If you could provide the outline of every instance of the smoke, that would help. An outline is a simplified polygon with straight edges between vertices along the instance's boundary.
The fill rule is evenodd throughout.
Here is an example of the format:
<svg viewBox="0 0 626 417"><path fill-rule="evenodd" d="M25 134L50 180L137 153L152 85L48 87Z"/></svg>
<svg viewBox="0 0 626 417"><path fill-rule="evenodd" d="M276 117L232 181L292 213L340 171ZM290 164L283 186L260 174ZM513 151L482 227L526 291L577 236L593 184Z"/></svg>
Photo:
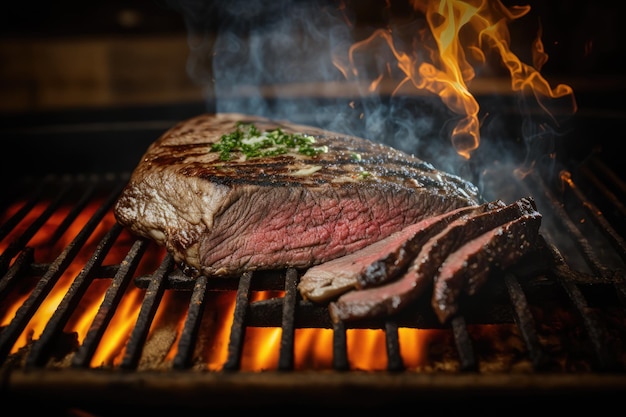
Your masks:
<svg viewBox="0 0 626 417"><path fill-rule="evenodd" d="M208 112L237 112L314 125L337 132L355 135L382 142L409 153L418 154L420 142L438 140L442 135L441 118L450 116L438 98L426 97L407 99L400 97L394 98L372 94L357 83L346 83L346 76L335 64L336 60L347 56L348 50L356 41L382 25L388 25L389 11L385 2L369 2L370 16L355 16L352 9L341 2L332 0L299 1L289 0L235 0L229 1L169 0L169 5L180 12L187 26L189 47L188 72L192 80L204 88ZM368 65L381 66L388 61L388 57L379 57L375 63L363 63L364 68Z"/></svg>
<svg viewBox="0 0 626 417"><path fill-rule="evenodd" d="M425 16L407 3L373 0L359 5L333 0L230 0L168 0L169 5L180 12L188 29L189 58L187 68L190 78L205 90L207 112L236 112L318 126L333 131L363 137L389 145L435 164L438 168L472 178L467 172L460 172L468 167L451 144L452 131L462 116L447 107L438 95L425 91L418 91L408 82L398 91L396 82L404 76L397 66L389 65L395 61L389 44L372 42L362 49L349 49L381 29L393 34L393 53L409 55L418 62L427 62L431 59L426 52L432 50L432 45L424 47L429 40ZM498 139L515 137L520 132L511 130L511 126L525 131L531 139L521 145L528 146L546 142L547 129L540 136L533 132L534 126L518 119L511 124L500 118L501 109L514 106L510 95L482 109L481 139L494 142L481 152L486 160L501 159L510 154L502 150L511 144L504 144ZM385 81L393 87L384 89ZM477 74L486 69L476 67ZM379 89L371 90L375 83Z"/></svg>
<svg viewBox="0 0 626 417"><path fill-rule="evenodd" d="M326 83L340 80L342 76L332 63L331 54L337 43L349 38L349 27L339 22L342 17L335 2L325 1L247 1L241 0L221 1L173 0L169 3L181 12L188 28L190 52L188 71L192 79L206 88L208 109L220 112L239 112L291 119L301 117L300 113L310 110L295 103L284 103L279 88L306 83Z"/></svg>

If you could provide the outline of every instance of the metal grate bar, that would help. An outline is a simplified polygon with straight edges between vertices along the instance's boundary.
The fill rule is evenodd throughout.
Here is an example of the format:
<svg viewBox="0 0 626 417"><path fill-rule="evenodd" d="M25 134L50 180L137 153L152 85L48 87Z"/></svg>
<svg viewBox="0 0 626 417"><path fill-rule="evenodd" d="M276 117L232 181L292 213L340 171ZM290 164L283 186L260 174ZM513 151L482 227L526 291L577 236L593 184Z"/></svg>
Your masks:
<svg viewBox="0 0 626 417"><path fill-rule="evenodd" d="M175 265L172 255L168 253L155 273L151 282L145 294L137 320L127 344L124 356L120 365L121 369L134 369L138 366L142 351L150 329L151 324L153 320L165 290L166 276L171 272Z"/></svg>
<svg viewBox="0 0 626 417"><path fill-rule="evenodd" d="M345 324L341 321L333 324L333 369L340 371L345 371L349 370L349 365L347 351L347 341Z"/></svg>
<svg viewBox="0 0 626 417"><path fill-rule="evenodd" d="M132 276L142 257L148 244L146 240L140 239L135 241L122 263L105 294L104 298L85 338L82 344L78 349L73 358L72 363L72 367L88 367L108 324L112 318L125 290L132 278Z"/></svg>
<svg viewBox="0 0 626 417"><path fill-rule="evenodd" d="M92 182L90 186L83 193L79 201L74 204L71 210L61 223L56 229L50 239L50 244L55 244L58 240L69 227L82 211L95 193L96 187L96 183Z"/></svg>
<svg viewBox="0 0 626 417"><path fill-rule="evenodd" d="M0 299L2 299L5 295L15 284L17 280L24 272L28 270L30 266L34 261L34 249L31 247L26 247L19 255L6 274L0 278Z"/></svg>
<svg viewBox="0 0 626 417"><path fill-rule="evenodd" d="M281 324L282 331L280 343L280 350L278 366L278 370L292 370L294 366L294 346L295 322L297 295L298 272L294 269L290 268L286 270L285 283L285 294L283 298L282 323Z"/></svg>
<svg viewBox="0 0 626 417"><path fill-rule="evenodd" d="M584 195L582 191L569 179L563 181L567 186L569 191L573 193L580 205L585 211L594 221L605 235L616 251L625 262L626 260L626 243L607 220L600 209ZM621 202L617 201L616 196L612 196L611 200L616 207L621 206ZM595 183L599 181L595 178L593 186L600 187L605 185ZM591 172L586 175L595 177Z"/></svg>
<svg viewBox="0 0 626 417"><path fill-rule="evenodd" d="M514 310L514 318L524 340L530 356L534 369L539 370L543 369L547 363L545 353L539 341L534 320L524 293L520 284L516 277L510 273L505 273L504 279Z"/></svg>
<svg viewBox="0 0 626 417"><path fill-rule="evenodd" d="M400 350L398 330L398 325L396 321L388 320L385 323L386 347L388 361L387 370L390 371L399 371L404 370L404 365Z"/></svg>
<svg viewBox="0 0 626 417"><path fill-rule="evenodd" d="M583 322L584 327L589 337L593 347L599 370L610 370L615 369L617 361L609 352L606 343L608 332L604 324L588 306L584 296L576 284L560 274L556 274L556 278L568 295L570 300L578 312ZM549 246L556 265L564 265L565 261L556 247L550 240L549 236L545 237Z"/></svg>
<svg viewBox="0 0 626 417"><path fill-rule="evenodd" d="M456 316L451 320L451 324L453 332L456 347L459 354L460 366L461 371L477 371L477 364L474 353L473 344L468 332L465 320L462 316Z"/></svg>
<svg viewBox="0 0 626 417"><path fill-rule="evenodd" d="M10 242L7 248L0 256L0 273L5 273L11 260L19 251L23 249L30 240L41 227L50 217L60 205L70 188L70 184L68 181L60 190L56 196L46 208L42 214L38 216L28 228L14 241ZM34 199L28 202L25 206L28 210L18 212L14 218L21 218L26 215L27 212L30 211L36 202Z"/></svg>
<svg viewBox="0 0 626 417"><path fill-rule="evenodd" d="M201 275L195 281L194 288L192 293L186 318L179 342L177 348L177 352L172 365L174 369L184 369L190 367L195 345L205 307L205 298L207 290L207 276Z"/></svg>
<svg viewBox="0 0 626 417"><path fill-rule="evenodd" d="M568 187L569 191L573 193L580 205L593 220L609 241L622 261L626 261L626 242L607 219L602 211L580 191L580 189L571 181L563 181ZM591 171L587 165L583 165L580 169L581 173L591 182L592 186L604 196L612 209L618 211L622 216L626 213L626 209L624 205L616 195ZM603 163L595 158L591 159L595 169L604 175L622 194L626 194L626 184L609 168ZM619 282L619 278L623 279L623 272L615 271L616 278L614 286L622 305L626 305L626 282ZM611 273L607 273L609 279L612 279Z"/></svg>
<svg viewBox="0 0 626 417"><path fill-rule="evenodd" d="M48 185L49 180L42 180L39 184L33 191L28 199L16 213L3 223L0 227L0 240L7 236L10 231L30 212L37 202L41 197L43 191Z"/></svg>
<svg viewBox="0 0 626 417"><path fill-rule="evenodd" d="M556 215L554 219L558 219L572 237L581 251L587 263L595 274L603 278L605 278L612 273L599 261L592 248L588 240L584 237L579 229L575 225L570 218L560 202L548 188L540 177L535 173L533 173L526 178L530 178L544 190L544 194L550 203L553 210Z"/></svg>
<svg viewBox="0 0 626 417"><path fill-rule="evenodd" d="M591 182L594 188L598 190L614 208L614 209L618 211L622 218L626 217L626 206L620 198L606 186L604 182L600 181L593 171L586 166L582 166L581 171ZM616 175L613 171L597 158L591 158L595 171L603 174L621 194L626 194L626 183Z"/></svg>
<svg viewBox="0 0 626 417"><path fill-rule="evenodd" d="M81 271L65 294L63 299L53 314L48 321L39 339L34 342L31 350L26 362L26 367L43 366L48 358L47 354L56 336L64 327L71 314L79 303L82 296L84 295L92 280L94 271L98 268L118 237L122 230L121 226L116 223L107 233L101 241L91 257Z"/></svg>
<svg viewBox="0 0 626 417"><path fill-rule="evenodd" d="M223 368L224 370L231 371L237 370L240 368L243 345L245 334L245 326L248 307L250 296L250 286L252 274L250 271L242 274L239 280L239 284L236 296L236 301L228 348L228 356Z"/></svg>
<svg viewBox="0 0 626 417"><path fill-rule="evenodd" d="M31 294L19 308L10 324L4 330L0 336L0 363L5 360L15 342L26 326L41 303L45 298L59 278L69 265L115 201L123 185L122 183L95 212L79 233L74 239L62 252L49 267L46 273L38 282Z"/></svg>
<svg viewBox="0 0 626 417"><path fill-rule="evenodd" d="M553 258L553 271L558 282L565 291L580 317L586 332L590 338L598 368L602 371L615 369L618 361L611 355L605 342L608 334L607 328L600 318L588 306L585 298L575 281L571 279L574 271L569 267L550 236L542 235ZM532 178L535 183L540 184L556 215L572 236L581 249L585 258L595 274L599 275L602 280L611 280L613 273L599 262L592 249L587 239L583 237L580 231L573 223L559 202L536 173L532 173L528 178ZM564 274L564 270L572 273ZM599 281L598 277L593 278Z"/></svg>

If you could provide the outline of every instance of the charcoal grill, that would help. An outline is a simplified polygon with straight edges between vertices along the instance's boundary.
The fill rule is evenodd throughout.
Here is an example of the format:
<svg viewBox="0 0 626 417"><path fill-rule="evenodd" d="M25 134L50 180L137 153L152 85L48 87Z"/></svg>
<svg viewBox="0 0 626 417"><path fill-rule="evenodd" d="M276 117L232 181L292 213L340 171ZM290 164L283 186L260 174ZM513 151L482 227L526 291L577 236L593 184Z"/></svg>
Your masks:
<svg viewBox="0 0 626 417"><path fill-rule="evenodd" d="M19 307L0 331L1 401L50 411L85 410L102 415L127 410L231 410L306 404L311 410L418 405L427 410L483 409L489 399L512 399L517 411L537 406L537 401L551 400L573 408L618 399L626 392L626 284L624 280L624 180L619 176L611 143L581 144L558 163L539 164L523 174L504 166L481 181L489 197L509 199L532 194L544 216L540 244L519 266L493 275L478 296L463 301L462 312L448 326L439 325L426 300L389 319L333 324L325 307L302 300L295 289L302 271L292 269L243 274L236 279L187 278L164 251L147 240L134 238L112 220L111 206L147 144L176 120L202 112L201 102L186 106L80 113L56 123L54 115L32 119L26 128L15 118L3 132L24 150L4 166L0 266L0 297L4 311L19 298ZM94 355L107 338L106 331L129 288L140 292L137 313L129 318L131 323L118 362L93 364ZM218 295L230 294L233 301L233 319L227 330L227 353L217 369L210 369L201 348L211 336L205 327ZM245 363L249 350L245 337L256 329L280 329L275 361L265 369L248 369ZM295 349L301 329L323 329L331 334L327 347L330 361L321 365L302 364ZM70 279L56 310L50 313L40 332L16 351L11 351L39 308L56 293L55 286L69 270ZM101 298L82 341L67 327L83 309L82 304L95 285ZM406 360L411 349L401 342L405 328L434 331L419 365ZM182 323L178 329L169 322L167 348L154 348L159 322L155 317L162 306ZM356 330L378 331L383 342L379 349L351 345L350 333ZM370 369L352 361L355 351L366 350L384 364ZM591 118L574 130L578 136L595 123ZM169 296L179 301L173 304L164 302Z"/></svg>

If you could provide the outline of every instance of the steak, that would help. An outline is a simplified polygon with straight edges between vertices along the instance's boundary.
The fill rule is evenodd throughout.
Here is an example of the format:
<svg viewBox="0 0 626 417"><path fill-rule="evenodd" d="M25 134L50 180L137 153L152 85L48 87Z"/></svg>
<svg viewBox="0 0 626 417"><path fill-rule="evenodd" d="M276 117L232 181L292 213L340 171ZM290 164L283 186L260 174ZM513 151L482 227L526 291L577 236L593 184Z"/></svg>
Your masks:
<svg viewBox="0 0 626 417"><path fill-rule="evenodd" d="M114 206L114 213L118 222L137 235L149 238L164 246L188 275L233 276L249 271L290 267L306 268L352 253L424 219L462 207L476 205L481 201L477 187L460 177L435 169L433 165L398 150L364 139L307 126L241 114L202 114L178 123L150 145L136 167Z"/></svg>
<svg viewBox="0 0 626 417"><path fill-rule="evenodd" d="M434 287L431 304L441 323L447 322L458 310L458 299L462 291L473 296L486 280L492 267L504 269L512 265L525 255L536 241L541 221L541 214L535 211L513 220L501 226L497 227L466 243L453 253L449 255L439 269L438 273L434 280Z"/></svg>
<svg viewBox="0 0 626 417"><path fill-rule="evenodd" d="M331 300L352 289L362 289L383 284L396 278L399 273L403 272L415 257L426 240L440 231L455 219L473 212L482 211L495 207L492 203L486 203L480 206L467 206L436 216L425 219L366 247L350 254L310 268L301 277L298 288L302 297L318 303Z"/></svg>
<svg viewBox="0 0 626 417"><path fill-rule="evenodd" d="M399 279L384 285L362 290L353 290L339 297L338 300L329 304L329 311L331 318L334 322L347 321L391 315L398 312L416 299L428 288L432 288L434 278L439 268L449 255L469 241L493 229L525 215L531 214L536 212L534 200L530 198L522 198L509 205L503 205L483 213L477 213L457 219L423 245L417 257L413 260L408 269Z"/></svg>

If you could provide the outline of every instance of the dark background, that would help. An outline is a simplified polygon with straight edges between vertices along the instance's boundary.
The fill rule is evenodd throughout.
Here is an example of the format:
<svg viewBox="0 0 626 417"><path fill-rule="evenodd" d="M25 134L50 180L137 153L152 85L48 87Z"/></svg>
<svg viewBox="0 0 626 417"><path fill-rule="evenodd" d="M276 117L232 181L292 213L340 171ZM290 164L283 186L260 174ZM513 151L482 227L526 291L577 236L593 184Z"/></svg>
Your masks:
<svg viewBox="0 0 626 417"><path fill-rule="evenodd" d="M184 11L201 6L208 35L222 24L218 11L226 4L237 7L238 2L201 2L185 0L124 0L87 2L72 1L35 3L27 2L6 2L0 19L0 137L4 144L12 143L13 151L3 154L2 171L31 173L73 170L131 169L147 145L173 123L209 109L203 85L190 77L187 66L189 57L188 34ZM622 137L622 121L626 115L623 98L626 85L622 61L626 47L622 20L626 6L621 2L535 0L524 2L503 1L505 5L531 5L530 14L510 24L513 51L522 59L528 59L528 41L539 32L549 58L541 72L551 84L566 83L574 88L578 108L574 121L567 121L564 145L570 157L581 159L591 152L609 147L609 154L618 155L613 149ZM345 1L355 26L355 33L383 26L388 22L411 18L412 8L404 1L391 1L388 8L385 1ZM270 10L281 3L275 2L241 2L242 12L257 4L261 18L272 19ZM340 4L330 0L315 0L322 6Z"/></svg>

